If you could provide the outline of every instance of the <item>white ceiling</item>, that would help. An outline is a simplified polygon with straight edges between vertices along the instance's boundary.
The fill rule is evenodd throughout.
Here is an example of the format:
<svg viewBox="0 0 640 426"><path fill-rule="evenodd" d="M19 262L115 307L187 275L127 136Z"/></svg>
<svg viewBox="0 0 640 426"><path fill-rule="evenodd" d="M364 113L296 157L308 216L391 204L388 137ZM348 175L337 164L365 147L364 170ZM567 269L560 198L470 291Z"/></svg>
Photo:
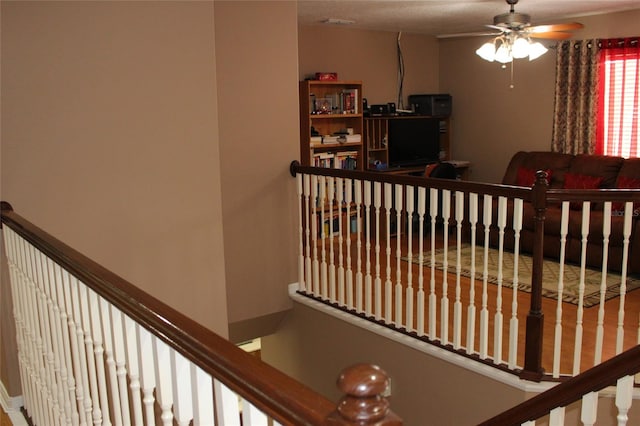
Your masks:
<svg viewBox="0 0 640 426"><path fill-rule="evenodd" d="M509 12L509 5L503 0L427 0L417 1L395 0L298 0L298 19L300 24L307 25L321 24L326 19L333 18L356 21L348 27L362 29L442 35L486 30L484 24L493 24L493 16ZM515 7L515 11L531 15L532 25L566 22L573 21L575 17L615 12L640 8L640 0L521 0Z"/></svg>

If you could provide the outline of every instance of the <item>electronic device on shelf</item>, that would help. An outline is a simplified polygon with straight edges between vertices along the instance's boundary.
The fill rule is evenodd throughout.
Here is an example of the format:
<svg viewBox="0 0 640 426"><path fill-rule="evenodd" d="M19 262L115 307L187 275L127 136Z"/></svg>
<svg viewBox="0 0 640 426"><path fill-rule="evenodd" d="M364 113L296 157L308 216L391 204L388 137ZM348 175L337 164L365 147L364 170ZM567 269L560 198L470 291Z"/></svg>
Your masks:
<svg viewBox="0 0 640 426"><path fill-rule="evenodd" d="M425 165L439 161L440 151L440 121L438 118L426 117L413 117L408 119L390 119L388 125L388 159L390 168L399 167L408 167Z"/></svg>

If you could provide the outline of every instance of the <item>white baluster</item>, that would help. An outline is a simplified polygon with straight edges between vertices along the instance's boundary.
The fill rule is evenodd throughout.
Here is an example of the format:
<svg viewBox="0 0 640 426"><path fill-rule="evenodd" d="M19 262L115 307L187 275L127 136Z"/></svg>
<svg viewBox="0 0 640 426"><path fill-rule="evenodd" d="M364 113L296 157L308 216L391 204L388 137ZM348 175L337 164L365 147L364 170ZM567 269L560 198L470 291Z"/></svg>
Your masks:
<svg viewBox="0 0 640 426"><path fill-rule="evenodd" d="M354 200L356 205L357 235L356 234L357 240L356 248L357 252L356 275L356 297L355 308L357 312L362 312L363 302L363 283L362 260L363 253L362 248L362 220L361 216L363 199L362 196L362 184L360 180L354 180ZM370 224L367 220L367 232ZM366 254L368 255L368 250Z"/></svg>
<svg viewBox="0 0 640 426"><path fill-rule="evenodd" d="M46 273L46 266L43 265L43 260L39 253L33 246L29 245L28 248L36 273L34 276L34 284L38 302L39 324L39 333L42 349L42 356L44 360L43 367L43 375L46 379L46 385L49 416L49 421L53 424L59 424L60 408L59 410L57 388L55 374L53 348L51 329L50 310L50 303L44 289L44 276Z"/></svg>
<svg viewBox="0 0 640 426"><path fill-rule="evenodd" d="M246 400L242 399L242 410L243 424L254 426L268 426L269 424L267 416Z"/></svg>
<svg viewBox="0 0 640 426"><path fill-rule="evenodd" d="M47 353L44 338L42 337L44 316L47 310L42 306L42 302L38 288L36 266L33 249L27 242L23 240L22 247L25 264L24 268L25 274L25 278L29 287L27 306L31 320L31 328L34 338L34 356L35 360L34 365L37 370L37 376L39 380L36 384L39 390L41 403L40 412L40 417L43 422L50 424L54 424L50 377L47 373Z"/></svg>
<svg viewBox="0 0 640 426"><path fill-rule="evenodd" d="M395 187L395 200L396 222L396 275L395 298L395 323L396 327L402 327L403 312L402 309L402 291L401 254L401 239L402 227L403 199L403 186L396 184ZM388 309L391 310L391 297L389 297L387 303ZM388 318L391 318L391 312L389 312ZM389 291L389 296L391 292Z"/></svg>
<svg viewBox="0 0 640 426"><path fill-rule="evenodd" d="M386 274L384 294L385 303L384 316L385 321L389 324L392 322L391 311L391 295L392 291L391 272L391 247L390 243L391 239L391 211L393 203L392 189L392 185L388 183L384 183L384 201L386 225L385 227L386 231L385 242L386 240ZM382 293L376 286L376 317L380 319L381 311Z"/></svg>
<svg viewBox="0 0 640 426"><path fill-rule="evenodd" d="M325 230L326 229L325 224L326 219L325 216L325 209L327 206L326 192L327 188L326 176L319 176L319 198L320 200L318 204L320 206L321 246L320 280L320 295L323 299L327 299L328 293L328 269L326 249L326 242L327 236ZM332 218L328 218L331 224Z"/></svg>
<svg viewBox="0 0 640 426"><path fill-rule="evenodd" d="M151 334L140 325L136 325L138 341L138 350L141 384L143 399L145 423L148 426L155 426L155 420L154 405L155 401L153 393L156 386L155 367L155 362L152 338Z"/></svg>
<svg viewBox="0 0 640 426"><path fill-rule="evenodd" d="M413 242L413 225L415 194L413 186L407 186L406 205L408 226L407 229L407 253L408 259L413 259L413 252L412 248ZM406 315L405 324L407 331L414 331L414 293L412 279L413 279L412 268L409 263L407 274L407 287L405 296L406 304ZM421 265L419 269L423 269Z"/></svg>
<svg viewBox="0 0 640 426"><path fill-rule="evenodd" d="M353 181L350 179L345 179L344 190L345 188L345 203L346 207L347 229L346 233L347 237L346 254L346 270L345 274L346 282L346 305L349 310L354 309L354 296L353 298L354 286L351 251L352 249L352 240L351 235L353 232L351 225L352 222L351 217L351 205L353 201Z"/></svg>
<svg viewBox="0 0 640 426"><path fill-rule="evenodd" d="M50 327L48 331L51 335L51 356L53 360L54 376L56 384L56 398L58 402L58 423L62 425L71 425L69 392L67 384L66 369L64 362L64 355L65 349L63 345L62 332L63 328L61 322L59 306L57 302L56 291L56 278L54 262L43 254L39 252L43 264L45 276L43 287L47 300L47 304L49 309Z"/></svg>
<svg viewBox="0 0 640 426"><path fill-rule="evenodd" d="M514 199L513 221L514 237L514 272L513 281L512 304L512 313L510 321L509 349L508 364L510 369L515 369L517 364L518 334L519 322L517 314L518 312L518 302L519 268L519 257L520 235L522 227L523 205L523 199Z"/></svg>
<svg viewBox="0 0 640 426"><path fill-rule="evenodd" d="M71 314L71 309L65 298L65 289L68 288L68 272L57 264L54 265L55 283L55 295L54 299L59 307L59 325L62 340L60 344L63 351L61 355L61 372L64 378L66 385L65 410L67 418L67 424L75 426L79 424L79 415L76 404L77 400L76 392L75 379L73 375L72 351L71 344L69 322L69 318Z"/></svg>
<svg viewBox="0 0 640 426"><path fill-rule="evenodd" d="M194 396L194 415L193 426L214 426L214 415L215 409L213 403L214 403L213 388L213 381L210 375L205 372L194 364L191 364L191 374L192 392Z"/></svg>
<svg viewBox="0 0 640 426"><path fill-rule="evenodd" d="M598 404L598 392L591 392L582 396L581 416L581 420L584 426L593 426L595 423L597 418Z"/></svg>
<svg viewBox="0 0 640 426"><path fill-rule="evenodd" d="M304 220L303 213L304 198L303 197L303 175L299 173L296 176L296 185L298 200L297 199L298 211L298 223L299 227L298 248L298 282L300 291L305 291L306 287L304 267L305 263L304 248L304 242L305 238L304 229L304 224L309 222Z"/></svg>
<svg viewBox="0 0 640 426"><path fill-rule="evenodd" d="M163 426L172 426L174 417L172 412L173 398L173 387L172 372L170 356L170 352L173 351L168 345L155 335L151 336L153 344L153 352L156 380L156 398L159 404L161 411L161 418Z"/></svg>
<svg viewBox="0 0 640 426"><path fill-rule="evenodd" d="M219 425L230 426L241 426L239 401L237 395L222 383L219 381L214 379L214 396L215 400L217 421Z"/></svg>
<svg viewBox="0 0 640 426"><path fill-rule="evenodd" d="M458 349L461 347L462 321L461 285L461 259L462 237L462 224L464 217L464 194L458 190L455 195L455 209L456 231L456 281L455 290L454 313L454 319L453 342L454 349Z"/></svg>
<svg viewBox="0 0 640 426"><path fill-rule="evenodd" d="M373 311L372 308L372 289L371 260L371 235L372 231L371 224L371 189L372 191L371 181L365 180L364 183L364 199L365 211L366 228L365 260L365 290L364 305L365 313L370 316Z"/></svg>
<svg viewBox="0 0 640 426"><path fill-rule="evenodd" d="M484 237L483 275L481 306L480 319L480 359L486 359L488 355L489 314L487 305L488 301L488 260L489 252L490 226L492 222L492 196L485 193L483 200L483 223L485 236Z"/></svg>
<svg viewBox="0 0 640 426"><path fill-rule="evenodd" d="M324 227L324 223L319 223L319 217L317 211L318 206L322 206L322 201L319 197L319 193L318 189L319 183L317 175L312 175L311 180L312 202L312 234L313 256L312 268L313 270L313 294L317 297L320 293L320 267L318 253L318 237L321 233Z"/></svg>
<svg viewBox="0 0 640 426"><path fill-rule="evenodd" d="M90 387L89 370L90 362L91 358L87 359L87 348L86 344L83 311L83 302L81 301L80 288L85 286L72 276L70 278L70 290L73 309L73 314L75 321L75 339L77 343L77 350L79 369L76 369L76 374L79 375L78 388L82 385L83 392L82 405L79 409L85 413L79 416L84 417L86 423L92 422L93 418L93 395Z"/></svg>
<svg viewBox="0 0 640 426"><path fill-rule="evenodd" d="M113 348L116 376L117 384L120 400L120 413L123 425L131 425L131 420L129 402L129 395L127 381L127 373L125 353L125 344L126 338L123 321L124 314L113 305L110 304L110 313L112 321L113 341Z"/></svg>
<svg viewBox="0 0 640 426"><path fill-rule="evenodd" d="M583 320L583 315L584 311L583 306L583 302L585 286L585 280L586 258L590 216L590 202L588 201L583 202L582 219L582 227L581 231L582 235L582 246L580 272L579 285L579 298L577 312L574 351L574 357L573 374L574 376L580 373L581 356L582 352Z"/></svg>
<svg viewBox="0 0 640 426"><path fill-rule="evenodd" d="M374 196L375 220L375 268L374 291L374 302L375 310L374 314L377 320L382 319L382 287L381 272L380 255L381 249L380 242L381 238L380 233L381 222L380 217L380 210L382 206L382 201L381 182L374 182ZM387 234L389 231L389 224L387 219ZM389 197L385 197L385 203L388 198ZM386 216L388 220L388 212Z"/></svg>
<svg viewBox="0 0 640 426"><path fill-rule="evenodd" d="M618 410L617 420L618 422L618 426L626 426L628 421L628 413L632 403L634 383L634 376L625 376L617 380L616 391L615 404Z"/></svg>
<svg viewBox="0 0 640 426"><path fill-rule="evenodd" d="M603 245L600 290L600 295L597 321L596 326L596 341L594 351L594 366L600 364L602 360L602 356L604 335L604 323L605 309L604 304L606 300L607 284L608 259L609 247L609 239L611 232L611 202L605 202L603 210Z"/></svg>
<svg viewBox="0 0 640 426"><path fill-rule="evenodd" d="M101 297L99 297L99 302L102 326L103 330L103 339L104 355L107 367L107 373L109 378L108 382L110 386L109 408L113 415L113 425L120 426L123 424L122 417L121 405L115 359L113 351L112 332L112 326L113 320L110 313L110 303Z"/></svg>
<svg viewBox="0 0 640 426"><path fill-rule="evenodd" d="M558 407L551 410L549 416L549 426L564 426L565 424L565 408L563 407Z"/></svg>
<svg viewBox="0 0 640 426"><path fill-rule="evenodd" d="M300 290L307 292L312 292L312 266L311 241L314 225L317 224L315 216L311 212L310 200L311 192L310 176L306 173L304 176L304 191L305 213L305 245L306 243L304 270L305 268L305 273L304 277L305 281L305 286Z"/></svg>
<svg viewBox="0 0 640 426"><path fill-rule="evenodd" d="M506 224L507 210L507 198L502 196L498 200L498 217L499 239L498 264L496 307L496 312L494 316L494 363L498 364L502 363L502 351L503 329L502 297L503 275L504 241L504 236Z"/></svg>
<svg viewBox="0 0 640 426"><path fill-rule="evenodd" d="M621 353L623 349L624 333L624 324L625 308L626 292L627 270L629 251L629 243L632 227L632 219L634 215L633 207L633 203L627 202L625 205L623 232L623 251L621 273L620 304L619 302L617 335L616 336L616 354ZM640 333L638 342L640 342Z"/></svg>
<svg viewBox="0 0 640 426"><path fill-rule="evenodd" d="M105 371L104 352L104 337L102 336L100 310L99 296L92 289L87 289L87 293L90 307L91 320L95 361L97 376L97 380L102 417L102 425L107 426L111 425L109 405L109 400L106 377Z"/></svg>
<svg viewBox="0 0 640 426"><path fill-rule="evenodd" d="M86 360L89 379L90 392L92 401L92 411L91 415L93 420L94 425L101 425L103 420L102 415L101 403L97 375L95 360L94 346L90 313L91 308L89 307L88 290L84 283L78 281L78 288L79 300L82 317L82 329L84 333L84 339L86 356Z"/></svg>
<svg viewBox="0 0 640 426"><path fill-rule="evenodd" d="M442 286L441 309L441 344L445 345L449 343L449 309L448 286L448 250L449 222L451 211L451 190L442 190L442 204L443 230L443 263Z"/></svg>
<svg viewBox="0 0 640 426"><path fill-rule="evenodd" d="M475 334L476 312L475 299L476 265L476 230L478 218L478 193L469 193L469 218L471 234L471 257L469 299L469 304L467 312L467 337L466 339L467 353L471 354L475 352Z"/></svg>
<svg viewBox="0 0 640 426"><path fill-rule="evenodd" d="M172 391L174 398L174 412L175 418L179 426L188 426L193 418L193 400L192 395L191 372L191 363L186 358L176 351L172 349L170 351L171 372L173 387Z"/></svg>
<svg viewBox="0 0 640 426"><path fill-rule="evenodd" d="M565 258L567 233L568 233L569 201L562 202L561 230L560 235L560 253L559 266L558 289L554 343L554 356L552 376L557 379L560 375L560 365L562 345L562 325L563 307L564 275Z"/></svg>
<svg viewBox="0 0 640 426"><path fill-rule="evenodd" d="M336 231L334 227L334 210L333 210L335 202L335 181L333 177L327 177L327 194L329 210L329 247L328 286L328 293L323 293L324 298L328 297L331 302L336 302L336 271L334 247L334 235ZM340 216L340 211L338 207L336 207L335 215Z"/></svg>
<svg viewBox="0 0 640 426"><path fill-rule="evenodd" d="M435 240L437 215L438 215L439 194L438 190L434 188L430 188L430 197L429 202L431 223L430 242L430 258L431 262L430 275L429 313L428 335L430 340L435 340L437 337L436 327L437 323L437 297L435 291L435 255L436 245Z"/></svg>
<svg viewBox="0 0 640 426"><path fill-rule="evenodd" d="M343 223L342 216L342 210L344 203L344 186L342 178L336 178L336 196L338 216L338 258L337 281L338 292L337 299L338 303L343 307L345 304L345 273L343 252L344 242L344 237L343 232L347 229L347 240L349 236L348 231L349 217L347 212L345 224Z"/></svg>
<svg viewBox="0 0 640 426"><path fill-rule="evenodd" d="M141 350L138 345L138 335L136 323L128 316L124 314L124 329L126 341L126 359L129 370L129 387L131 391L131 404L133 424L136 426L143 426L144 422L143 417L143 412L141 402L141 388L139 362L139 351Z"/></svg>
<svg viewBox="0 0 640 426"><path fill-rule="evenodd" d="M424 280L424 222L426 207L426 188L422 187L418 187L418 204L417 208L418 212L418 220L419 246L418 259L420 267L419 270L417 300L417 333L419 336L423 336L425 331L425 303Z"/></svg>

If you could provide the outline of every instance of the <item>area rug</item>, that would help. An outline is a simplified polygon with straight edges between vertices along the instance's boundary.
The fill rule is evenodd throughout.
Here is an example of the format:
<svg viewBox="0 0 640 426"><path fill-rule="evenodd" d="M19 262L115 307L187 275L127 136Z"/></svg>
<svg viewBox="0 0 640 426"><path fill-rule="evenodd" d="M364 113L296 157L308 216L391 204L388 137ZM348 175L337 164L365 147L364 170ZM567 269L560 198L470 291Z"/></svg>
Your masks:
<svg viewBox="0 0 640 426"><path fill-rule="evenodd" d="M566 302L579 305L580 267L572 264L564 264L562 300ZM600 299L600 289L602 274L601 270L585 269L585 286L583 302L583 307L589 307L598 304ZM560 273L560 263L544 259L543 264L543 296L557 299L558 280ZM520 254L518 258L518 289L523 291L530 292L532 257L528 255ZM504 250L502 264L503 286L512 288L514 279L514 254ZM489 248L488 253L488 282L498 284L499 261L499 253L497 249ZM606 279L607 289L605 299L607 300L618 296L621 280L621 275L613 273L608 273ZM471 277L471 246L464 243L461 247L461 276ZM475 266L475 277L478 281L483 279L483 269L484 247L477 246L475 252L476 259ZM455 246L448 249L448 272L454 274L458 271L456 265L457 253ZM443 249L437 249L435 253L435 268L443 270ZM640 287L640 280L633 278L627 277L627 292ZM431 267L431 252L424 252L423 261L424 266ZM413 255L411 261L419 265L419 255ZM402 260L409 261L406 256Z"/></svg>

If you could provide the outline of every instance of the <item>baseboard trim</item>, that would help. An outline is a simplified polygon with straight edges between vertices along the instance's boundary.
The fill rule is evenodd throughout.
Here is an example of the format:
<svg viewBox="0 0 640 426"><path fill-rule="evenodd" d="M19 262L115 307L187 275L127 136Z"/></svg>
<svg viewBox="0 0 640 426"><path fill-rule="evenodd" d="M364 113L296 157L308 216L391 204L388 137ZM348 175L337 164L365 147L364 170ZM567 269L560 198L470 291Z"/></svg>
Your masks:
<svg viewBox="0 0 640 426"><path fill-rule="evenodd" d="M13 424L13 426L28 426L28 424L22 413L20 409L23 405L23 400L22 396L10 397L3 383L0 380L0 404L9 417Z"/></svg>

